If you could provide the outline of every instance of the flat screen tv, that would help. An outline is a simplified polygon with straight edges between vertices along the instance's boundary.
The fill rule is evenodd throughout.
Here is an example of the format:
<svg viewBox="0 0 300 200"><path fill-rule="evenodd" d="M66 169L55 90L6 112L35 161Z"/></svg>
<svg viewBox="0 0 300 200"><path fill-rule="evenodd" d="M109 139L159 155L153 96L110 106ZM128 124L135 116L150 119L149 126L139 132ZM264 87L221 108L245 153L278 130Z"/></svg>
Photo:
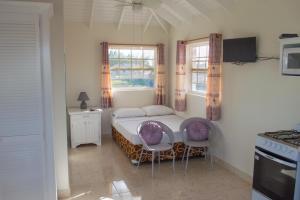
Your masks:
<svg viewBox="0 0 300 200"><path fill-rule="evenodd" d="M250 37L248 38L226 39L223 42L223 62L243 62L241 63L250 62L256 62L257 58L256 49L256 37Z"/></svg>

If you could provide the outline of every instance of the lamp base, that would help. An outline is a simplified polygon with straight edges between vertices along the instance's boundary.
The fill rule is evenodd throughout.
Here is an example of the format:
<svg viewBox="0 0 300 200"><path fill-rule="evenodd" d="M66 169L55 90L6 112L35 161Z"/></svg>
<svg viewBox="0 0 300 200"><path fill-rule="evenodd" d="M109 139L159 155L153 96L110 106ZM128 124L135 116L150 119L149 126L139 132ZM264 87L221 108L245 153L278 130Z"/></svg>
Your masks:
<svg viewBox="0 0 300 200"><path fill-rule="evenodd" d="M87 103L84 101L82 101L80 105L80 109L87 109Z"/></svg>

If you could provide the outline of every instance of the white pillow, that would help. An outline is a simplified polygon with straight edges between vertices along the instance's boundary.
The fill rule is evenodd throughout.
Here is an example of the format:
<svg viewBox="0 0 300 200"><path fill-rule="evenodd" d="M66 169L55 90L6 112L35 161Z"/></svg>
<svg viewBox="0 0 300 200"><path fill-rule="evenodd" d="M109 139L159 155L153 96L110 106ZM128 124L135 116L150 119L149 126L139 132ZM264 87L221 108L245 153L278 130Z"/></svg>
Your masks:
<svg viewBox="0 0 300 200"><path fill-rule="evenodd" d="M145 111L140 108L122 108L115 110L113 113L113 117L118 118L124 118L137 117L141 117L146 116L146 115Z"/></svg>
<svg viewBox="0 0 300 200"><path fill-rule="evenodd" d="M152 105L143 107L142 108L145 112L147 116L151 116L168 115L175 113L174 112L171 108L161 105Z"/></svg>

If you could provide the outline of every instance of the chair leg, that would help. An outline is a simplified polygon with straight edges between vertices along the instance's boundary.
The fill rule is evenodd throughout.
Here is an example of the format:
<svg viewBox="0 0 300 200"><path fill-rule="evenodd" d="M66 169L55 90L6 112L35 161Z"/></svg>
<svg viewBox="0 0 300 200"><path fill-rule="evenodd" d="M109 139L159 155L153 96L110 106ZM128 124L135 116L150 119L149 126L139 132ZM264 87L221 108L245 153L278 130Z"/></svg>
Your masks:
<svg viewBox="0 0 300 200"><path fill-rule="evenodd" d="M190 149L191 151L191 146L189 146L187 151L187 155L185 169L185 173L186 173L189 159Z"/></svg>
<svg viewBox="0 0 300 200"><path fill-rule="evenodd" d="M175 173L175 153L173 149L172 148L173 161L172 165L173 169L173 173Z"/></svg>
<svg viewBox="0 0 300 200"><path fill-rule="evenodd" d="M160 167L160 152L158 152L158 159L159 169Z"/></svg>
<svg viewBox="0 0 300 200"><path fill-rule="evenodd" d="M210 159L210 164L212 168L213 166L213 156L211 148L208 147Z"/></svg>
<svg viewBox="0 0 300 200"><path fill-rule="evenodd" d="M183 151L182 161L181 161L183 164L185 154L186 152L187 146L185 144L184 153Z"/></svg>
<svg viewBox="0 0 300 200"><path fill-rule="evenodd" d="M154 174L154 163L155 153L156 152L152 151L152 178Z"/></svg>
<svg viewBox="0 0 300 200"><path fill-rule="evenodd" d="M137 168L139 168L142 157L143 153L144 150L142 148L141 152L138 163Z"/></svg>

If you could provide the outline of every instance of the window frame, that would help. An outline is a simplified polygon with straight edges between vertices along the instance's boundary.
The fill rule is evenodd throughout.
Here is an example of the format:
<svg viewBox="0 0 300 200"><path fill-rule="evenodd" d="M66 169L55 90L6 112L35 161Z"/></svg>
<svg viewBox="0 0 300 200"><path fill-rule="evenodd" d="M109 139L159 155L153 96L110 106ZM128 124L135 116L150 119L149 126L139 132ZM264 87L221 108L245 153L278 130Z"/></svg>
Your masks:
<svg viewBox="0 0 300 200"><path fill-rule="evenodd" d="M193 72L195 68L193 68L193 52L192 52L194 47L204 46L208 45L209 47L209 40L207 39L203 39L205 40L200 40L187 45L187 53L186 58L187 56L187 62L189 74L189 79L190 81L188 82L189 88L189 92L190 94L204 96L205 98L207 91L207 87L206 90L193 90L192 85L193 87L193 83L194 83L192 78ZM208 48L207 57L207 68L205 69L196 69L196 71L205 72L206 72L206 76L208 72L208 64L209 50ZM200 58L199 56L198 58Z"/></svg>
<svg viewBox="0 0 300 200"><path fill-rule="evenodd" d="M154 76L153 76L153 85L152 87L142 86L129 86L127 85L123 87L113 87L113 83L112 86L112 90L115 91L122 91L143 90L154 90L156 86L156 81L157 61L157 47L155 46L146 46L140 45L142 46L132 45L109 45L109 50L112 49L118 49L119 51L122 49L130 49L131 51L131 56L127 58L120 58L120 53L117 54L119 54L117 58L110 58L109 56L109 65L111 60L117 60L119 63L119 67L114 71L125 70L131 71L131 75L130 73L131 78L127 80L133 80L132 79L132 71L137 71L139 70L143 72L143 77L144 75L144 71L146 70L153 71ZM143 50L154 50L154 58L152 59L145 59L144 56L144 52ZM120 67L120 62L122 59L126 60L130 60L130 67L126 68L124 68ZM142 50L142 56L141 58L134 58L132 55L132 50ZM134 69L133 66L133 61L138 61L142 61L142 68L140 69ZM153 69L151 68L145 68L145 60L153 60ZM111 66L110 64L110 72L112 71ZM127 79L118 79L121 80L125 80ZM111 82L113 81L111 76ZM151 80L152 80L152 79L148 79Z"/></svg>

